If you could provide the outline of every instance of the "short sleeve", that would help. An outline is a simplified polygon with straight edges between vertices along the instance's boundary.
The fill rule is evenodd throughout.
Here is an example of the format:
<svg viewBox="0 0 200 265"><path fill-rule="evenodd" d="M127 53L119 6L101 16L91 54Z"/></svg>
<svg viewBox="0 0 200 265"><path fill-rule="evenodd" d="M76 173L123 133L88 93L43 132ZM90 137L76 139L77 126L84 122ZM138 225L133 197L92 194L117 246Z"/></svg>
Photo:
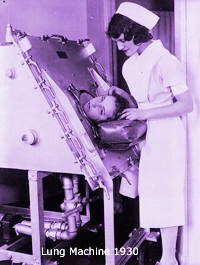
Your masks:
<svg viewBox="0 0 200 265"><path fill-rule="evenodd" d="M164 56L163 55L159 61L161 73L160 72L163 83L163 86L167 88L168 87L169 88L170 87L173 94L175 96L188 90L188 88L186 84L186 77L185 72L181 63L176 57L170 54Z"/></svg>
<svg viewBox="0 0 200 265"><path fill-rule="evenodd" d="M183 84L179 84L177 85L171 86L171 90L174 96L175 96L184 92L188 90L188 88L186 84L182 83Z"/></svg>

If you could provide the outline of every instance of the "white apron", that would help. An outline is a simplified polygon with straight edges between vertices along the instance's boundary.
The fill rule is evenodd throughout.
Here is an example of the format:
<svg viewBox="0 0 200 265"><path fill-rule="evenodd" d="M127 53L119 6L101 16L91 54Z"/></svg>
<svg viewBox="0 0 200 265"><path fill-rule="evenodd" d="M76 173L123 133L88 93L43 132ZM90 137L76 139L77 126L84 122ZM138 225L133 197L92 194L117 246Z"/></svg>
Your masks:
<svg viewBox="0 0 200 265"><path fill-rule="evenodd" d="M184 187L186 155L185 150L185 145L186 141L184 127L180 116L175 118L153 119L147 121L147 135L142 148L139 169L139 184L138 184L140 208L140 226L146 228L157 228L184 225ZM123 75L129 87L131 93L137 101L140 108L147 109L172 104L172 99L175 93L179 93L184 92L187 88L184 75L181 74L180 66L178 60L167 51L162 45L160 41L154 41L141 55L135 54L126 61L123 66ZM170 69L170 67L175 68L171 71L165 69ZM168 63L173 65L168 67Z"/></svg>

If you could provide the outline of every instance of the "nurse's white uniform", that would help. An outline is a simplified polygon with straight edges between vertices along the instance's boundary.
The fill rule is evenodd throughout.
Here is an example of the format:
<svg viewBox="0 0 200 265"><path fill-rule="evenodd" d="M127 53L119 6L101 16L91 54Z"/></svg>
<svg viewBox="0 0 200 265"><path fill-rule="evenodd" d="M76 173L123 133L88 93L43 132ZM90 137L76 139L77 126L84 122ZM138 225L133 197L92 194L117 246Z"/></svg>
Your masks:
<svg viewBox="0 0 200 265"><path fill-rule="evenodd" d="M184 225L185 220L184 209L184 187L186 156L185 149L186 145L185 132L183 123L180 117L175 118L153 119L147 120L147 132L146 139L142 148L139 169L139 183L138 185L140 205L140 226L146 228L155 228ZM141 55L135 54L124 63L122 72L132 94L138 102L139 108L148 109L173 104L173 97L187 90L186 79L180 63L177 58L169 53L163 46L161 42L158 40L150 44Z"/></svg>

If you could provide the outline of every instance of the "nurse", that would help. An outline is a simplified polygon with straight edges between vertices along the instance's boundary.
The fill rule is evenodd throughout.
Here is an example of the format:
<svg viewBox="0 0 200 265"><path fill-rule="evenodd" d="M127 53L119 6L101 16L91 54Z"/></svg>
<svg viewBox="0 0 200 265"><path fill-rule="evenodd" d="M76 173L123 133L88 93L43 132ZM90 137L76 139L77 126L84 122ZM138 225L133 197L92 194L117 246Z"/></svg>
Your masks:
<svg viewBox="0 0 200 265"><path fill-rule="evenodd" d="M165 265L178 265L175 255L177 232L178 226L183 226L185 222L184 201L184 183L186 164L186 143L185 132L182 120L181 115L189 113L193 110L193 103L186 82L186 78L181 64L175 56L165 49L160 40L152 40L152 35L148 32L158 23L159 17L143 7L133 3L127 2L123 2L119 7L109 23L107 34L117 45L118 49L123 51L129 57L125 62L122 69L122 73L129 87L131 93L138 103L138 108L128 108L124 110L121 118L125 118L131 120L147 120L147 132L146 139L143 143L139 168L139 180L138 187L139 191L140 215L140 226L144 228L160 228L162 240L162 255L161 260L156 264ZM120 93L120 89L115 87L110 89L109 93L113 92Z"/></svg>

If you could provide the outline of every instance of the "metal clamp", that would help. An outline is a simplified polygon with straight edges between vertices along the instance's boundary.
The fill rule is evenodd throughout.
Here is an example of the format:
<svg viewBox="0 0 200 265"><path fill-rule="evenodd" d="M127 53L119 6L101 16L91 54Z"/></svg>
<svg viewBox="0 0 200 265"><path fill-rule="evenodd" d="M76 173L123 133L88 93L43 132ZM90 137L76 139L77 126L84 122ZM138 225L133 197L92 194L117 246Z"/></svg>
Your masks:
<svg viewBox="0 0 200 265"><path fill-rule="evenodd" d="M100 189L101 188L105 191L107 199L110 200L110 196L107 189L102 180L102 179L99 178L98 181Z"/></svg>

